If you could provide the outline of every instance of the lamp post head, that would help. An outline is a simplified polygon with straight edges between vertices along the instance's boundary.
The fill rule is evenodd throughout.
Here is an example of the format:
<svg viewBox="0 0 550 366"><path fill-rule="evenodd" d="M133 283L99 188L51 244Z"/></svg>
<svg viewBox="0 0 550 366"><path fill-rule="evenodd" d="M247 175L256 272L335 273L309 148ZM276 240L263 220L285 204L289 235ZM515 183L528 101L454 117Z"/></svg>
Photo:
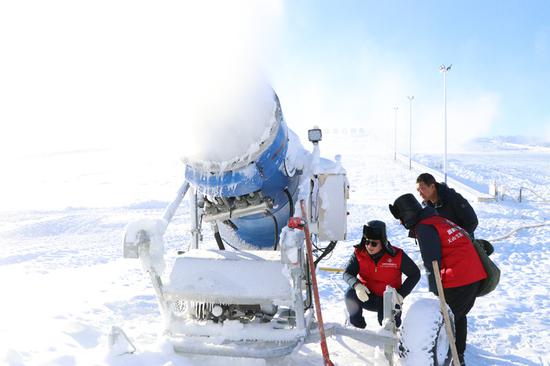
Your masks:
<svg viewBox="0 0 550 366"><path fill-rule="evenodd" d="M439 70L440 72L445 73L451 69L452 65L451 63L447 68L443 63L441 66L440 64Z"/></svg>

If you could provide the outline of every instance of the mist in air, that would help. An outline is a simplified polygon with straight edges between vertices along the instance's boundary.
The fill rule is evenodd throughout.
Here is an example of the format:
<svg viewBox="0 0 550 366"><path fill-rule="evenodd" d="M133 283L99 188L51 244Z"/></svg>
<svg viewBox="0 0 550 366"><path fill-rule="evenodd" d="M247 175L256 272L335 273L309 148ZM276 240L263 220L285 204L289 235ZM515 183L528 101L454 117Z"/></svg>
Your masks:
<svg viewBox="0 0 550 366"><path fill-rule="evenodd" d="M375 37L326 24L313 24L311 12L294 12L294 4L282 1L241 1L229 4L223 1L148 3L98 1L91 4L79 4L64 0L47 2L31 1L30 8L17 3L1 4L0 29L9 36L0 39L5 56L0 59L3 80L0 84L1 116L5 131L0 138L0 156L11 156L102 148L117 149L138 153L161 153L167 156L193 156L218 160L247 149L265 125L263 114L265 97L252 91L259 80L272 86L279 97L288 125L301 136L316 124L328 132L354 128L367 134L377 149L393 149L395 135L400 149L408 152L409 134L413 142L413 151L442 151L444 134L442 83L435 64L433 79L424 80L407 60L397 59L391 47L376 41ZM449 77L448 127L450 149L456 149L470 139L488 134L499 115L501 100L499 95L488 90L475 90L468 96L452 94L461 70L458 64ZM412 133L409 129L411 117L407 95L416 95L412 107ZM228 155L219 154L222 145Z"/></svg>

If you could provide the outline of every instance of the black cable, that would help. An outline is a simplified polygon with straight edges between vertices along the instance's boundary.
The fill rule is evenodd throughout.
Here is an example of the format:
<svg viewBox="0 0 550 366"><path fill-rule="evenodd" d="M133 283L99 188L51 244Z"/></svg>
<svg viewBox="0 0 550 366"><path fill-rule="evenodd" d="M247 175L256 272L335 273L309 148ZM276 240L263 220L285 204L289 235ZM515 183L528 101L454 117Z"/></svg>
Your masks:
<svg viewBox="0 0 550 366"><path fill-rule="evenodd" d="M229 246L235 250L237 251L241 251L241 249L237 248L229 243L229 241L223 238L222 239L225 243L225 244Z"/></svg>
<svg viewBox="0 0 550 366"><path fill-rule="evenodd" d="M220 234L219 231L217 231L214 233L214 237L218 246L219 250L225 250L225 248Z"/></svg>
<svg viewBox="0 0 550 366"><path fill-rule="evenodd" d="M212 229L214 233L214 237L215 239L219 250L225 250L225 248L221 237L217 223L214 220L212 223Z"/></svg>
<svg viewBox="0 0 550 366"><path fill-rule="evenodd" d="M294 207L294 203L291 195L287 186L287 188L284 189L285 194L286 193L288 200L290 208L290 213L289 217L293 217L294 216L294 212L295 208Z"/></svg>
<svg viewBox="0 0 550 366"><path fill-rule="evenodd" d="M306 270L305 276L306 286L306 299L304 302L304 310L306 310L312 307L312 288L311 271L309 265L309 260L305 260Z"/></svg>
<svg viewBox="0 0 550 366"><path fill-rule="evenodd" d="M231 221L233 220L228 219L226 220L224 220L223 223L229 226L235 231L239 230L238 229L238 227Z"/></svg>
<svg viewBox="0 0 550 366"><path fill-rule="evenodd" d="M277 250L278 243L279 239L279 232L278 234L279 226L276 218L273 214L273 213L268 210L265 210L266 214L270 216L273 219L275 232L275 238L274 236L275 241L274 243L273 250Z"/></svg>
<svg viewBox="0 0 550 366"><path fill-rule="evenodd" d="M323 250L322 249L322 253L314 262L315 266L317 265L319 261L320 261L329 254L333 251L336 245L337 241L330 241L329 245Z"/></svg>

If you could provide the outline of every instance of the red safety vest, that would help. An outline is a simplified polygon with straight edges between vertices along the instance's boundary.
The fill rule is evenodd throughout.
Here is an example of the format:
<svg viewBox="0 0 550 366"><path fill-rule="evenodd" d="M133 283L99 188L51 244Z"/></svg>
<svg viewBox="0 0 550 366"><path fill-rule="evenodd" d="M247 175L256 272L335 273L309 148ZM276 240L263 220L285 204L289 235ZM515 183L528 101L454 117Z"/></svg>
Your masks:
<svg viewBox="0 0 550 366"><path fill-rule="evenodd" d="M386 286L389 285L396 289L401 288L402 282L401 264L403 251L399 248L393 247L397 254L393 257L386 253L380 259L376 264L366 250L357 248L355 250L355 255L358 261L359 269L358 279L362 283L372 292L379 296L383 296Z"/></svg>
<svg viewBox="0 0 550 366"><path fill-rule="evenodd" d="M440 272L443 285L444 288L450 288L464 286L478 281L487 278L487 274L471 241L455 224L444 218L439 216L434 216L421 220L418 224L432 225L437 231L441 242L441 265Z"/></svg>

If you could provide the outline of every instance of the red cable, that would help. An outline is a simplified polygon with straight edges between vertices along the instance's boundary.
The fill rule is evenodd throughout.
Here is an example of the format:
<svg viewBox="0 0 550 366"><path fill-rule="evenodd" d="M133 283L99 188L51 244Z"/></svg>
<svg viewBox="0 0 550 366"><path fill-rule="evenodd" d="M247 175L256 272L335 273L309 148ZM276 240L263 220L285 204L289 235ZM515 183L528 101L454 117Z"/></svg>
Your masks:
<svg viewBox="0 0 550 366"><path fill-rule="evenodd" d="M313 261L312 244L308 224L305 215L305 204L303 198L300 202L306 242L307 255L312 281L317 320L318 320L318 326L320 334L321 347L325 366L333 366L332 360L330 360L325 334L322 316L320 301L317 283L314 260Z"/></svg>

